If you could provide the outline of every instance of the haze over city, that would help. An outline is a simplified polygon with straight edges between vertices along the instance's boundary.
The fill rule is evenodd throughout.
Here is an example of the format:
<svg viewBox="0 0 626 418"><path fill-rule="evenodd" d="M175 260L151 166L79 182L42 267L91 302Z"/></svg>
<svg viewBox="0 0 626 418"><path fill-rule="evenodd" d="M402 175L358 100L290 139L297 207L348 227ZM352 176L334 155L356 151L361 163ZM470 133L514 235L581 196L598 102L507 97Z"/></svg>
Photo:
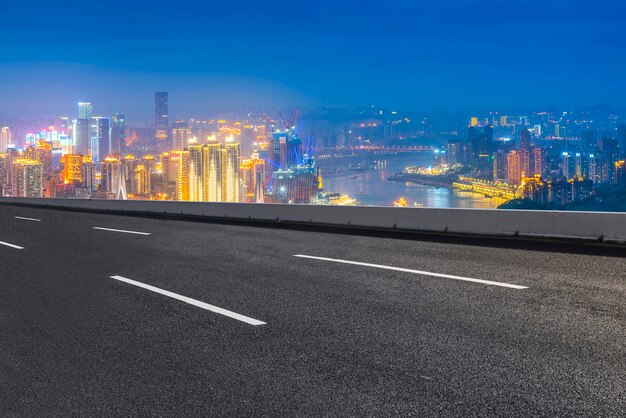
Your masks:
<svg viewBox="0 0 626 418"><path fill-rule="evenodd" d="M106 3L23 1L3 1L0 55L0 98L0 114L11 117L37 117L72 113L77 102L88 100L99 104L102 113L111 114L118 108L137 121L149 121L152 111L147 97L157 90L168 90L180 98L172 103L171 115L181 117L197 115L208 110L238 107L353 106L375 105L400 110L448 110L555 105L571 107L600 103L624 106L626 93L622 70L626 65L624 11L620 1L476 1L458 0L435 2L396 1L384 3L372 1L314 2L244 2L140 1L117 6Z"/></svg>

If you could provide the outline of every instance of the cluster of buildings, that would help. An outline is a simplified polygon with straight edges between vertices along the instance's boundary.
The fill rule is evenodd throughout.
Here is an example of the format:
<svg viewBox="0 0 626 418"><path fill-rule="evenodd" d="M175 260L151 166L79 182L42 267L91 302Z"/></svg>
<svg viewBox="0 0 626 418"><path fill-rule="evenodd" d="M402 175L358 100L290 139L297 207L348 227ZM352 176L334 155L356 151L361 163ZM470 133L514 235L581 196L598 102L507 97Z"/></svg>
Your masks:
<svg viewBox="0 0 626 418"><path fill-rule="evenodd" d="M449 141L446 153L449 165L461 164L473 170L473 177L479 177L480 181L464 179L459 183L463 188L482 191L489 190L490 195L524 197L549 207L562 207L571 202L584 199L592 195L597 187L604 185L626 185L625 157L626 153L626 126L598 135L593 129L584 129L578 137L561 137L556 135L563 133L565 128L555 123L555 135L542 136L542 124L529 128L527 120L516 124L516 137L494 137L494 127L487 118L482 124L478 118L471 118L466 141ZM507 121L504 116L499 122L506 125Z"/></svg>
<svg viewBox="0 0 626 418"><path fill-rule="evenodd" d="M266 124L253 124L242 122L215 121L213 128L195 120L169 122L167 92L156 92L155 97L155 122L153 130L140 138L126 126L125 116L117 113L109 117L93 116L92 103L84 102L78 104L78 118L59 117L58 125L25 136L22 147L16 146L11 129L3 126L0 138L0 196L172 200L210 202L252 202L311 203L316 201L321 182L312 157L307 153L292 121L280 130L273 121L268 119ZM249 153L249 157L242 157L242 138Z"/></svg>

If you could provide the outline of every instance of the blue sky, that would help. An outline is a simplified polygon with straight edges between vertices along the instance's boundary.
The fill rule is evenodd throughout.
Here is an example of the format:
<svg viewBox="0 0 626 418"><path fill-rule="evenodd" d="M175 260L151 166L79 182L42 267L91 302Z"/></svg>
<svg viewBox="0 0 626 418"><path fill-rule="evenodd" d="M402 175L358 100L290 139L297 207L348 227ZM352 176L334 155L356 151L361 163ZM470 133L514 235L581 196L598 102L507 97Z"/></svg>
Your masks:
<svg viewBox="0 0 626 418"><path fill-rule="evenodd" d="M626 104L626 8L617 1L454 0L448 1L274 1L268 2L164 1L92 2L3 0L0 29L0 112L11 115L72 113L77 100L92 100L96 112L107 113L118 107L127 114L148 115L152 112L152 95L155 90L169 90L172 115L202 114L206 109L225 107L319 105L342 106L375 104L393 108L415 110L562 105L597 103Z"/></svg>

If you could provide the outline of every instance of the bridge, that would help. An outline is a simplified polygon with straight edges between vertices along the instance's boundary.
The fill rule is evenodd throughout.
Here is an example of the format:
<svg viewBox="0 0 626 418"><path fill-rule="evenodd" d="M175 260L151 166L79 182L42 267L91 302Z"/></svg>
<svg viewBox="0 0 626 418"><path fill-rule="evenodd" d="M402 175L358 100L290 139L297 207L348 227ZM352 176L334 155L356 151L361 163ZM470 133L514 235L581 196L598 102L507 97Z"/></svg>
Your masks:
<svg viewBox="0 0 626 418"><path fill-rule="evenodd" d="M575 415L622 416L626 408L625 304L624 253L626 214L271 205L45 199L1 199L0 204L0 320L1 410L4 415L154 415L210 415L215 416L318 415Z"/></svg>
<svg viewBox="0 0 626 418"><path fill-rule="evenodd" d="M378 155L401 154L405 154L421 152L433 152L441 147L429 146L364 146L362 147L330 147L332 148L316 147L313 151L316 159L322 159L342 157L348 157L368 155Z"/></svg>

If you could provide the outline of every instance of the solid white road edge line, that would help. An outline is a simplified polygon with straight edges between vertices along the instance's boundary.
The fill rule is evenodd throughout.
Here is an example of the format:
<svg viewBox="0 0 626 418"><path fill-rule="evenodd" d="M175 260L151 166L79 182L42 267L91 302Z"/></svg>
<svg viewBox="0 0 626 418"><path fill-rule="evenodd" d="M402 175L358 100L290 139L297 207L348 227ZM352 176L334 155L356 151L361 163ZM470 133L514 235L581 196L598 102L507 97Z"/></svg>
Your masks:
<svg viewBox="0 0 626 418"><path fill-rule="evenodd" d="M114 229L101 227L93 227L93 229L106 231L115 232L126 233L130 234L143 235L151 235L151 233L141 232L125 230Z"/></svg>
<svg viewBox="0 0 626 418"><path fill-rule="evenodd" d="M42 220L38 219L25 217L16 216L13 218L17 219L31 221L39 222Z"/></svg>
<svg viewBox="0 0 626 418"><path fill-rule="evenodd" d="M20 250L22 250L25 248L17 245L16 245L1 241L0 240L0 245L3 245L12 248Z"/></svg>
<svg viewBox="0 0 626 418"><path fill-rule="evenodd" d="M368 263L337 259L304 255L299 254L293 256L297 257L339 263L391 270L416 274L442 278L446 278L455 280L471 282L520 290L529 288L527 287L513 284L465 277L445 274L429 272L417 270L388 266Z"/></svg>
<svg viewBox="0 0 626 418"><path fill-rule="evenodd" d="M225 309L215 306L181 295L133 280L120 276L110 276L110 278L152 291L181 301L206 310L229 317L254 326L265 325L266 323Z"/></svg>

